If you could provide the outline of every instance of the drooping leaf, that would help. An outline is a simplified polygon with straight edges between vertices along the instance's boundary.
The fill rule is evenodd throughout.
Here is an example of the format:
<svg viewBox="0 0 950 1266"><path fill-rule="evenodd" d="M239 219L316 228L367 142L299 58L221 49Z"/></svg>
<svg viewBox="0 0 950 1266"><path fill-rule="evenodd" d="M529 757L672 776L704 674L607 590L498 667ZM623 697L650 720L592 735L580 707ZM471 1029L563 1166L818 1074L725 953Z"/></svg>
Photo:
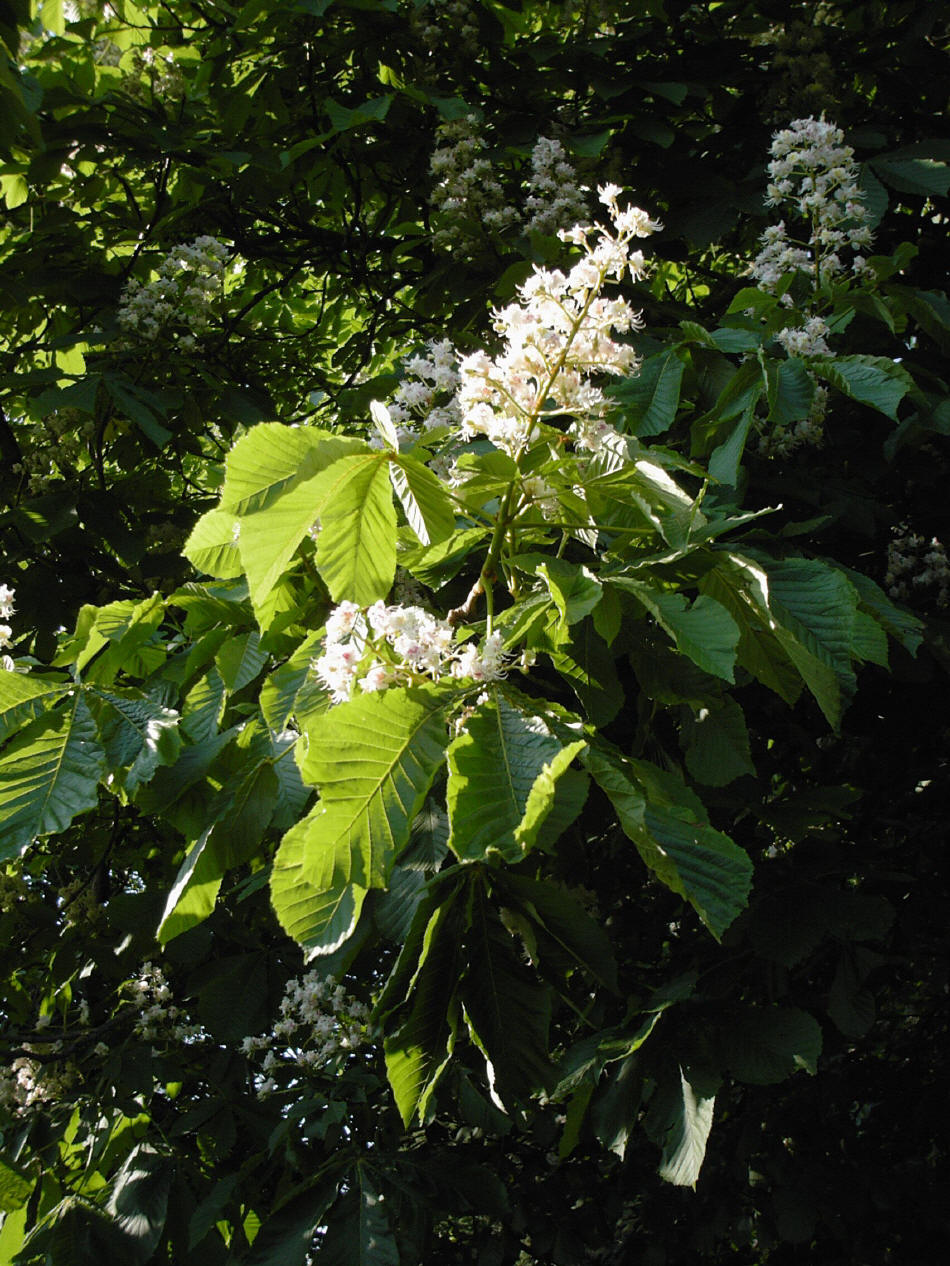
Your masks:
<svg viewBox="0 0 950 1266"><path fill-rule="evenodd" d="M509 870L502 873L495 882L495 890L522 908L569 958L586 969L608 989L616 990L616 964L609 937L604 929L570 891L547 880L534 879Z"/></svg>
<svg viewBox="0 0 950 1266"><path fill-rule="evenodd" d="M680 1068L670 1072L656 1088L644 1123L647 1132L661 1148L660 1175L673 1185L695 1187L705 1155L707 1142L712 1125L716 1085L714 1080L693 1070Z"/></svg>
<svg viewBox="0 0 950 1266"><path fill-rule="evenodd" d="M486 1056L490 1089L507 1104L521 1101L535 1090L551 1088L554 1073L548 1057L548 1035L550 1020L550 997L548 989L523 965L518 946L491 905L484 885L478 885L473 894L471 921L464 943L466 969L460 993L471 1036Z"/></svg>
<svg viewBox="0 0 950 1266"><path fill-rule="evenodd" d="M416 1112L422 1120L432 1094L454 1048L459 1012L457 994L462 965L462 937L464 926L460 891L458 886L436 902L424 903L419 909L404 951L386 989L401 981L410 972L408 995L386 1018L384 1045L387 1073L401 1117L407 1128Z"/></svg>
<svg viewBox="0 0 950 1266"><path fill-rule="evenodd" d="M685 787L647 762L628 762L599 745L592 747L584 762L613 804L625 833L633 841L646 864L666 886L688 900L717 940L745 906L751 884L752 866L747 854L725 834L714 829L696 812L700 802Z"/></svg>
<svg viewBox="0 0 950 1266"><path fill-rule="evenodd" d="M143 1263L149 1259L159 1243L165 1223L174 1165L170 1158L159 1153L147 1143L140 1143L130 1153L114 1181L107 1205L108 1210L129 1241L135 1258Z"/></svg>

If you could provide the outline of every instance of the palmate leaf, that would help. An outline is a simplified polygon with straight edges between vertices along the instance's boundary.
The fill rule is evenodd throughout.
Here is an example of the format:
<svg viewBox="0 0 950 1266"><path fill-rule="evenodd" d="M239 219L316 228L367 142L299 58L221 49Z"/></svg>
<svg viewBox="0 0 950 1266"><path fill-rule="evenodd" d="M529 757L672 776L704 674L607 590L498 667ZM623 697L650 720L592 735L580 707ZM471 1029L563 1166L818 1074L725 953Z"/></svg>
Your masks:
<svg viewBox="0 0 950 1266"><path fill-rule="evenodd" d="M358 441L333 437L311 450L293 478L270 490L267 500L251 512L246 512L241 520L239 542L240 558L248 580L251 599L255 606L261 606L286 569L297 549L308 533L317 528L329 504L339 496L340 462L359 454L367 454L366 446ZM371 460L379 461L379 454L371 455Z"/></svg>
<svg viewBox="0 0 950 1266"><path fill-rule="evenodd" d="M740 625L739 660L764 682L791 702L798 694L789 676L790 665L811 692L831 725L838 727L844 703L854 690L855 680L851 665L857 619L858 593L841 571L813 559L762 560L724 551L716 567L703 577L699 586L728 606Z"/></svg>
<svg viewBox="0 0 950 1266"><path fill-rule="evenodd" d="M751 758L749 737L742 709L734 700L727 697L707 706L702 706L695 713L688 709L688 719L681 725L680 740L683 747L687 767L694 778L709 786L723 786L743 775L756 773Z"/></svg>
<svg viewBox="0 0 950 1266"><path fill-rule="evenodd" d="M227 457L225 479L218 508L242 516L252 514L271 505L292 486L311 477L347 451L354 442L314 428L285 426L279 423L260 423L236 442Z"/></svg>
<svg viewBox="0 0 950 1266"><path fill-rule="evenodd" d="M400 1256L389 1220L386 1203L368 1164L359 1160L347 1182L347 1190L326 1217L327 1231L318 1255L324 1266L399 1266Z"/></svg>
<svg viewBox="0 0 950 1266"><path fill-rule="evenodd" d="M63 707L33 721L8 744L0 758L0 858L16 857L40 835L64 831L78 814L96 806L98 782L106 767L105 753L97 737L95 724L81 692L76 691Z"/></svg>
<svg viewBox="0 0 950 1266"><path fill-rule="evenodd" d="M718 1039L723 1065L739 1080L748 1084L763 1085L779 1083L801 1068L813 1075L817 1070L817 1063L822 1047L821 1029L814 1017L799 1009L781 1007L753 1008L749 1007L735 1017Z"/></svg>
<svg viewBox="0 0 950 1266"><path fill-rule="evenodd" d="M215 508L199 518L181 551L198 571L219 579L235 578L244 574L238 543L240 524L238 517L231 511Z"/></svg>
<svg viewBox="0 0 950 1266"><path fill-rule="evenodd" d="M149 1259L157 1246L164 1228L174 1167L173 1161L145 1143L140 1143L130 1153L115 1179L107 1207L115 1222L129 1241L130 1256L143 1263Z"/></svg>
<svg viewBox="0 0 950 1266"><path fill-rule="evenodd" d="M457 696L456 687L432 685L364 694L321 715L309 715L298 751L298 762L304 782L319 787L321 802L307 835L307 857L315 888L327 891L352 882L364 888L385 887L395 857L409 840L410 828L442 760L448 740L445 715Z"/></svg>
<svg viewBox="0 0 950 1266"><path fill-rule="evenodd" d="M477 708L449 749L447 800L451 829L449 847L463 861L479 860L493 854L509 862L519 861L533 846L539 830L553 806L557 780L586 745L585 739L565 745L553 735L541 719L519 710L495 689L488 701Z"/></svg>
<svg viewBox="0 0 950 1266"><path fill-rule="evenodd" d="M644 861L666 886L688 900L717 940L747 904L753 867L747 854L732 840L709 825L694 794L675 777L646 762L628 761L602 744L592 748L584 762L614 806L625 834L633 841Z"/></svg>

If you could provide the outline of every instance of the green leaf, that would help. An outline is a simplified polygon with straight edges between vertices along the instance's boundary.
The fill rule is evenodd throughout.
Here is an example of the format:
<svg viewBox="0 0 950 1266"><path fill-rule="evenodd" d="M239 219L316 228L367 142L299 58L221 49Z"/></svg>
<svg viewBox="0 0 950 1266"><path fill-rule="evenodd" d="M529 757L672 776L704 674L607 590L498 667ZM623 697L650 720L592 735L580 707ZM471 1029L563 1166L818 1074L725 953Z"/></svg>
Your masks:
<svg viewBox="0 0 950 1266"><path fill-rule="evenodd" d="M576 624L597 607L601 600L603 589L599 581L587 567L556 558L552 558L537 567L537 574L543 578L565 626Z"/></svg>
<svg viewBox="0 0 950 1266"><path fill-rule="evenodd" d="M410 527L423 546L437 544L451 537L455 526L455 514L453 504L441 481L428 467L410 456L400 456L389 464L389 472L392 485L402 505Z"/></svg>
<svg viewBox="0 0 950 1266"><path fill-rule="evenodd" d="M173 1173L173 1162L146 1143L140 1143L131 1152L114 1180L107 1207L115 1222L131 1242L132 1251L136 1260L143 1263L147 1261L158 1246L165 1224L169 1195Z"/></svg>
<svg viewBox="0 0 950 1266"><path fill-rule="evenodd" d="M0 761L0 858L12 857L26 849L38 836L65 830L77 815L95 807L98 799L98 782L106 767L105 754L97 736L94 722L83 697L77 689L63 707L33 721L6 746Z"/></svg>
<svg viewBox="0 0 950 1266"><path fill-rule="evenodd" d="M768 365L768 388L769 420L782 427L807 418L814 397L815 383L802 361L794 358Z"/></svg>
<svg viewBox="0 0 950 1266"><path fill-rule="evenodd" d="M609 582L633 594L675 641L677 648L705 672L732 682L740 633L739 628L727 609L719 602L705 594L699 595L690 607L684 595L665 591L631 577L610 577Z"/></svg>
<svg viewBox="0 0 950 1266"><path fill-rule="evenodd" d="M182 549L183 553L199 572L221 579L230 579L243 575L243 567L238 545L240 521L233 512L216 508L209 511L198 520Z"/></svg>
<svg viewBox="0 0 950 1266"><path fill-rule="evenodd" d="M160 766L169 765L177 759L182 746L178 713L162 706L141 691L116 687L109 691L88 691L87 700L98 724L100 741L104 748L107 763L120 785L130 794L152 777Z"/></svg>
<svg viewBox="0 0 950 1266"><path fill-rule="evenodd" d="M854 686L851 658L857 611L857 593L841 572L817 561L791 559L767 564L768 603L776 636L805 681L831 725L836 727L839 723L844 699L853 692Z"/></svg>
<svg viewBox="0 0 950 1266"><path fill-rule="evenodd" d="M321 527L317 543L317 567L335 602L349 600L364 606L386 597L392 585L396 562L396 518L388 474L389 461L385 454L369 453L341 459L332 466L322 487L325 497L322 503Z"/></svg>
<svg viewBox="0 0 950 1266"><path fill-rule="evenodd" d="M313 428L289 427L279 423L261 423L237 441L227 457L225 478L219 509L243 516L265 509L296 484L310 478L355 446L353 442Z"/></svg>
<svg viewBox="0 0 950 1266"><path fill-rule="evenodd" d="M311 1178L279 1202L265 1219L248 1254L242 1259L242 1266L304 1266L309 1259L318 1229L325 1223L327 1213L337 1194L337 1182L321 1177L315 1180Z"/></svg>
<svg viewBox="0 0 950 1266"><path fill-rule="evenodd" d="M446 795L451 829L448 845L461 861L474 861L495 855L508 862L517 862L532 848L543 821L552 808L557 780L587 743L582 740L564 747L539 718L520 711L495 690L490 701L478 706L448 750L449 775Z"/></svg>
<svg viewBox="0 0 950 1266"><path fill-rule="evenodd" d="M728 610L739 628L737 662L788 703L793 705L801 692L802 680L792 663L774 629L774 620L769 609L767 576L755 561L737 554L723 552L718 554L716 565L702 576L698 582L701 590L713 597Z"/></svg>
<svg viewBox="0 0 950 1266"><path fill-rule="evenodd" d="M539 647L546 649L556 670L570 685L591 723L603 727L616 717L624 705L624 690L618 677L613 655L594 627L592 620L586 619L571 631L569 640L557 645L555 649L550 646L551 638L536 642Z"/></svg>
<svg viewBox="0 0 950 1266"><path fill-rule="evenodd" d="M671 349L647 358L642 364L639 374L630 377L609 390L608 394L630 409L632 414L625 416L625 430L641 438L650 437L661 434L670 428L675 420L684 370L684 361Z"/></svg>
<svg viewBox="0 0 950 1266"><path fill-rule="evenodd" d="M431 904L421 907L416 919L422 929L417 950L414 935L408 939L405 966L402 955L393 976L405 970L412 970L409 993L404 1003L387 1019L384 1046L387 1073L402 1120L407 1129L415 1113L423 1120L432 1093L453 1051L458 1021L457 990L463 962L462 949L463 918L459 891L457 887L432 908Z"/></svg>
<svg viewBox="0 0 950 1266"><path fill-rule="evenodd" d="M260 637L256 630L230 638L215 655L215 664L229 693L237 693L257 677L267 662L267 656L259 649Z"/></svg>
<svg viewBox="0 0 950 1266"><path fill-rule="evenodd" d="M465 975L461 987L461 999L472 1038L486 1056L490 1089L508 1104L525 1099L535 1090L550 1088L554 1072L548 1058L548 1033L550 1021L550 998L548 990L540 985L536 976L524 967L518 945L489 904L484 885L479 884L473 894L471 922L464 944Z"/></svg>
<svg viewBox="0 0 950 1266"><path fill-rule="evenodd" d="M367 890L359 884L345 882L327 887L321 848L323 842L321 816L323 810L319 807L314 814L300 822L286 833L276 854L270 881L271 900L280 925L306 951L316 954L334 953L355 931Z"/></svg>
<svg viewBox="0 0 950 1266"><path fill-rule="evenodd" d="M713 829L697 811L699 803L688 789L646 762L629 762L601 746L591 748L585 763L614 806L625 834L633 841L645 863L667 887L687 899L717 940L745 906L751 885L752 865L746 853L727 836Z"/></svg>
<svg viewBox="0 0 950 1266"><path fill-rule="evenodd" d="M926 150L935 143L923 141L903 149L874 157L870 165L884 182L900 191L926 197L938 196L945 197L950 189L950 165L946 160L948 156L945 149L936 156L929 156Z"/></svg>
<svg viewBox="0 0 950 1266"><path fill-rule="evenodd" d="M9 1213L22 1208L28 1200L36 1182L18 1166L4 1157L0 1157L0 1210Z"/></svg>
<svg viewBox="0 0 950 1266"><path fill-rule="evenodd" d="M654 1092L644 1123L645 1132L661 1147L662 1154L659 1174L673 1185L695 1187L705 1155L707 1142L713 1121L715 1083L691 1070L681 1068L665 1077Z"/></svg>
<svg viewBox="0 0 950 1266"><path fill-rule="evenodd" d="M812 1016L796 1008L770 1007L747 1009L735 1018L720 1036L720 1047L725 1065L738 1080L749 1084L764 1085L780 1082L801 1068L814 1075L822 1046L821 1028Z"/></svg>
<svg viewBox="0 0 950 1266"><path fill-rule="evenodd" d="M67 693L68 686L38 677L0 669L0 744L24 724L38 716L45 714L53 704Z"/></svg>
<svg viewBox="0 0 950 1266"><path fill-rule="evenodd" d="M710 786L723 786L746 774L755 774L750 752L749 737L741 707L733 699L725 698L714 705L701 707L682 724L680 736L687 767L694 778Z"/></svg>
<svg viewBox="0 0 950 1266"><path fill-rule="evenodd" d="M832 359L812 358L809 362L809 369L846 395L877 410L896 421L898 406L906 393L914 387L913 379L903 366L887 358L857 355L836 357Z"/></svg>
<svg viewBox="0 0 950 1266"><path fill-rule="evenodd" d="M364 694L321 715L308 717L297 761L305 782L319 787L321 800L307 836L313 870L313 883L318 890L338 889L351 882L366 888L385 887L394 859L408 841L411 826L443 758L448 741L446 714L456 696L455 688L432 686Z"/></svg>
<svg viewBox="0 0 950 1266"><path fill-rule="evenodd" d="M496 891L520 906L569 957L588 971L608 989L617 991L616 963L609 937L601 925L595 921L576 897L568 890L546 880L533 879L512 871L504 871L494 882Z"/></svg>

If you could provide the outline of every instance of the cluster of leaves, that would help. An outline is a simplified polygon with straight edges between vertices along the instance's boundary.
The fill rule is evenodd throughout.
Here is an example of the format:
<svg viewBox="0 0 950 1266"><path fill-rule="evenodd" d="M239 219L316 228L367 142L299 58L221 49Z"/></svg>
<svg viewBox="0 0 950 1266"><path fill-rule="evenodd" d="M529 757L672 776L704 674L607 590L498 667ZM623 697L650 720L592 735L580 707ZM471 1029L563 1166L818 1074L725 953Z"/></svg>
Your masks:
<svg viewBox="0 0 950 1266"><path fill-rule="evenodd" d="M4 129L3 331L4 582L15 586L18 671L0 673L0 797L4 962L0 1261L63 1263L100 1253L120 1262L620 1261L782 1257L808 1243L831 1261L914 1253L939 1226L923 1195L945 1148L924 1111L904 1152L881 1073L858 1059L881 995L876 1060L897 1085L936 1085L940 1035L908 1036L939 998L937 938L941 898L932 838L941 818L937 738L916 713L944 656L941 629L897 607L877 585L888 530L911 513L943 514L935 452L946 432L948 300L931 286L948 153L931 136L930 66L946 33L916 6L830 5L815 30L832 66L862 48L853 79L818 86L818 105L853 125L878 238L870 276L810 297L836 335L834 353L802 363L774 341L800 303L743 284L761 218L769 116L785 122L786 6L716 5L472 4L478 56L421 37L437 6L349 1L61 4L2 6ZM492 121L497 169L513 193L534 138L555 129L594 183L636 166L638 198L666 220L653 277L633 288L647 320L641 371L610 388L619 446L597 461L570 454L553 424L515 456L470 443L461 484L446 486L428 466L442 436L367 443L369 404L397 386L400 355L446 329L463 348L485 345L487 300L507 301L533 265L566 257L556 239L483 231L483 250L460 264L433 252L426 192L437 123L474 109ZM418 681L333 704L311 670L333 605L393 600L394 591L452 618L459 641L499 632L512 659L504 679ZM303 969L301 955L375 1008L371 1045L264 1093L262 1062L244 1039L277 1028L282 990ZM128 339L116 319L124 283L204 232L228 244L231 264L216 321L195 352ZM832 392L825 447L779 463L755 439L807 418L819 380ZM159 955L182 1025L142 1026L130 986ZM692 1215L654 1182L656 1166L673 1187L699 1185ZM518 493L528 479L544 481L545 512ZM840 1149L868 1166L858 1194ZM894 1184L919 1211L901 1227ZM899 1180L873 1152L909 1158Z"/></svg>

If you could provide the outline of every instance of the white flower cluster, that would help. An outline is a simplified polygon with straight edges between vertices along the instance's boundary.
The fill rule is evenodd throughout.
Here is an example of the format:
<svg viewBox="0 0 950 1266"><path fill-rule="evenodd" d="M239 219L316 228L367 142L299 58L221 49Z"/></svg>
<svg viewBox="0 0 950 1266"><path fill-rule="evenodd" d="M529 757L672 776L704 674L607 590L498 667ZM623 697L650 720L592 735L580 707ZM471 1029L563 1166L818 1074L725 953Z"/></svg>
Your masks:
<svg viewBox="0 0 950 1266"><path fill-rule="evenodd" d="M826 322L820 316L814 315L807 318L802 328L788 327L778 332L775 336L776 341L785 349L788 355L803 359L830 354L830 348L826 340L831 332Z"/></svg>
<svg viewBox="0 0 950 1266"><path fill-rule="evenodd" d="M459 383L456 350L448 339L431 341L426 344L425 352L409 357L404 364L405 378L397 389L389 405L390 416L398 431L411 436L420 424L425 431L443 427L453 429L459 424L458 408L453 398Z"/></svg>
<svg viewBox="0 0 950 1266"><path fill-rule="evenodd" d="M327 620L323 654L312 662L312 671L329 692L334 703L348 701L357 682L363 692L375 692L397 685L408 685L425 678L437 680L444 676L483 682L502 678L507 663L500 633L488 634L480 649L473 643L456 645L452 626L417 606L387 605L380 601L365 611L354 603L344 601L336 607Z"/></svg>
<svg viewBox="0 0 950 1266"><path fill-rule="evenodd" d="M144 284L131 277L123 290L117 316L120 326L129 333L137 334L149 341L154 341L163 333L177 335L177 345L187 351L196 347L196 337L205 333L210 326L214 303L221 296L228 249L213 237L202 235L189 244L175 247L160 264L157 279Z"/></svg>
<svg viewBox="0 0 950 1266"><path fill-rule="evenodd" d="M331 1065L359 1048L368 1038L369 1007L348 995L344 987L315 970L288 982L280 1006L281 1017L274 1026L272 1034L245 1037L240 1047L245 1055L266 1051L261 1066L266 1077L258 1087L258 1094L263 1097L279 1088L273 1073L281 1069L313 1072Z"/></svg>
<svg viewBox="0 0 950 1266"><path fill-rule="evenodd" d="M14 598L15 590L4 583L0 585L0 620L4 621L0 626L0 651L11 648L13 631L11 626L5 622L13 617L15 609ZM1 655L0 660L0 667L6 671L13 671L15 667L15 661L8 655Z"/></svg>
<svg viewBox="0 0 950 1266"><path fill-rule="evenodd" d="M899 529L900 534L888 545L885 581L885 586L892 597L905 602L929 598L942 608L950 606L950 562L945 545L936 537L928 538L912 532L906 524Z"/></svg>
<svg viewBox="0 0 950 1266"><path fill-rule="evenodd" d="M494 173L492 162L484 156L485 144L480 134L478 117L473 114L441 124L437 132L437 146L430 160L430 172L435 180L432 196L433 207L446 221L432 236L436 249L471 259L477 252L478 224L498 232L520 221L518 210L506 202L504 190Z"/></svg>
<svg viewBox="0 0 950 1266"><path fill-rule="evenodd" d="M524 214L508 201L491 160L485 156L486 146L476 114L440 125L437 135L437 145L430 162L430 171L436 182L432 194L432 205L443 221L437 228L433 239L435 248L470 260L479 254L478 227L497 232L513 226L550 235L587 217L587 190L579 184L577 174L561 142L541 136L533 147L526 189Z"/></svg>
<svg viewBox="0 0 950 1266"><path fill-rule="evenodd" d="M139 975L124 987L137 1008L133 1029L137 1036L147 1041L170 1041L179 1042L190 1041L201 1035L201 1027L185 1022L183 1011L172 1002L172 991L161 968L148 961L143 966Z"/></svg>
<svg viewBox="0 0 950 1266"><path fill-rule="evenodd" d="M642 251L630 249L633 239L649 235L661 227L639 208L618 206L619 187L609 184L598 191L611 216L612 230L599 224L560 231L561 238L583 248L583 256L567 273L535 267L531 276L519 287L520 301L494 313L494 327L504 340L503 351L495 358L480 350L460 360L461 384L457 396L463 437L487 436L495 446L515 457L536 437L539 422L570 417L570 436L577 450L600 452L616 434L605 418L609 404L603 392L590 381L593 375L625 375L634 372L638 362L633 346L614 340L613 334L641 328L640 318L624 300L605 298L601 292L608 281L620 282L627 274L638 280L647 270Z"/></svg>
<svg viewBox="0 0 950 1266"><path fill-rule="evenodd" d="M525 202L528 230L550 235L585 219L587 215L586 190L578 184L576 172L559 141L542 137L534 145L531 157L531 170Z"/></svg>
<svg viewBox="0 0 950 1266"><path fill-rule="evenodd" d="M787 272L806 272L820 287L846 270L840 252L866 245L872 240L862 193L858 186L858 169L852 148L843 143L843 132L832 123L812 118L794 120L788 127L775 133L771 148L767 205L786 205L791 212L809 225L808 241L791 238L784 221L769 227L762 236L762 249L752 265L752 273L761 288L773 291ZM865 263L859 255L854 262L859 272Z"/></svg>
<svg viewBox="0 0 950 1266"><path fill-rule="evenodd" d="M416 12L417 29L424 44L433 52L444 54L450 52L465 54L476 54L479 47L479 33L476 10L470 0L426 0Z"/></svg>
<svg viewBox="0 0 950 1266"><path fill-rule="evenodd" d="M61 1061L45 1063L26 1055L15 1059L9 1067L0 1069L0 1107L16 1117L26 1117L48 1104L56 1103L67 1097L78 1078L78 1071L73 1064Z"/></svg>

